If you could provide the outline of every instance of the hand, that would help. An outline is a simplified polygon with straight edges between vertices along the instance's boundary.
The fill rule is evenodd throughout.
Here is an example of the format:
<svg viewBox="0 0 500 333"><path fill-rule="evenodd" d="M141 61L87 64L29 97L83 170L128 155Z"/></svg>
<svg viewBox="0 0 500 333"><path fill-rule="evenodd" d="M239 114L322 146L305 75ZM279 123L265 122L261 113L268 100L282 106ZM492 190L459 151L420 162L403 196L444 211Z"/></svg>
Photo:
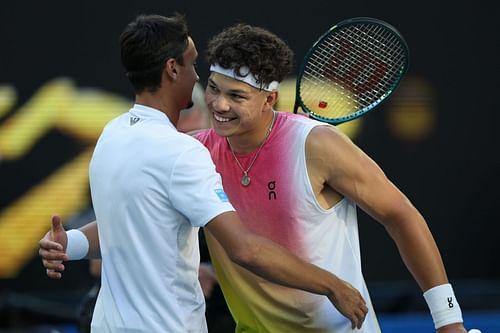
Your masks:
<svg viewBox="0 0 500 333"><path fill-rule="evenodd" d="M334 290L334 294L327 296L340 313L350 320L352 324L351 327L352 329L356 328L360 329L368 311L368 308L365 301L359 291L347 282L340 279L338 279L338 283Z"/></svg>
<svg viewBox="0 0 500 333"><path fill-rule="evenodd" d="M69 260L65 252L67 244L67 237L66 232L63 227L59 216L55 215L52 218L52 224L51 228L39 242L39 255L41 256L43 265L46 269L47 276L53 279L60 279L64 270L63 261Z"/></svg>
<svg viewBox="0 0 500 333"><path fill-rule="evenodd" d="M214 285L218 282L217 278L213 269L211 265L206 263L201 263L199 267L199 281L205 298L210 298Z"/></svg>
<svg viewBox="0 0 500 333"><path fill-rule="evenodd" d="M467 332L462 323L457 323L453 324L450 324L442 327L436 330L436 333L467 333Z"/></svg>

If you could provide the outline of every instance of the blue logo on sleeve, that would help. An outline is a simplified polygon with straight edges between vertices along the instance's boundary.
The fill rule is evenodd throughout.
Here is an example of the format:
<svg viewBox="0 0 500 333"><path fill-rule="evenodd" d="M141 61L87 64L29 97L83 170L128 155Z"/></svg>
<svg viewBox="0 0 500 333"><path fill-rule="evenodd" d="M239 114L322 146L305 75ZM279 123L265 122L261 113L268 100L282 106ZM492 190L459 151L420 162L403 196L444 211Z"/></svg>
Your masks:
<svg viewBox="0 0 500 333"><path fill-rule="evenodd" d="M215 189L215 192L221 201L222 202L229 202L227 195L222 189Z"/></svg>

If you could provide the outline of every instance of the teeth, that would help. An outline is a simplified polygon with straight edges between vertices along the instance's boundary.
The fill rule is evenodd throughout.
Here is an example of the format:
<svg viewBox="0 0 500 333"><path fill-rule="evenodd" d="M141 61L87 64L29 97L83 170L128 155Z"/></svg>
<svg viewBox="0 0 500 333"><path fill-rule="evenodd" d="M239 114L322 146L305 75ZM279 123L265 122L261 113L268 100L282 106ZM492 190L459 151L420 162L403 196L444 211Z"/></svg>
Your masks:
<svg viewBox="0 0 500 333"><path fill-rule="evenodd" d="M227 122L231 120L230 118L225 118L221 117L218 115L214 113L214 117L217 121L222 122Z"/></svg>

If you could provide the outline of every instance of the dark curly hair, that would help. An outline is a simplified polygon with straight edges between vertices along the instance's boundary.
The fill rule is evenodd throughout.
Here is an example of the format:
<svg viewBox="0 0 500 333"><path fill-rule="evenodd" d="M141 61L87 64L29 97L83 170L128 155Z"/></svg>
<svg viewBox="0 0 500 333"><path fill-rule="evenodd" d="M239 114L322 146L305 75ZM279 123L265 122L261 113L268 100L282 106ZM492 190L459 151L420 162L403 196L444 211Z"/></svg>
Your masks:
<svg viewBox="0 0 500 333"><path fill-rule="evenodd" d="M241 71L241 67L248 67L251 73L256 76L257 82L262 85L266 85L273 81L281 82L291 71L293 66L293 52L286 43L274 34L265 29L244 24L237 24L237 25L227 28L209 40L206 53L206 59L209 64L218 64L224 68L228 68L233 69L242 76L248 74Z"/></svg>

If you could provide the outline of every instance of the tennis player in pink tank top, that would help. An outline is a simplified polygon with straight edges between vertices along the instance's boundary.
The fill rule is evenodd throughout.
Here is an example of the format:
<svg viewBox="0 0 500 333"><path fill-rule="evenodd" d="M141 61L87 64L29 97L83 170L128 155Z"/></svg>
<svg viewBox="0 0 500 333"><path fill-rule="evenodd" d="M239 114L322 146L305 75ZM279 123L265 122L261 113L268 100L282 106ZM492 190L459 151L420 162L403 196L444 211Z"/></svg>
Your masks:
<svg viewBox="0 0 500 333"><path fill-rule="evenodd" d="M224 295L236 324L236 332L381 332L376 317L362 273L356 212L358 206L384 226L399 249L402 259L424 293L437 332L465 332L460 308L448 279L439 251L425 220L404 194L387 178L377 164L336 128L298 115L275 111L274 107L279 94L279 83L290 73L293 55L287 44L266 29L240 24L224 30L210 40L207 50L207 59L211 66L205 96L205 100L212 115L213 128L197 134L197 138L207 147L222 178L225 191L244 222L252 231L278 242L299 256L335 274L355 287L364 297L369 310L361 329L353 329L350 322L323 297L272 284L231 263L224 251L208 232L206 236L213 263Z"/></svg>

